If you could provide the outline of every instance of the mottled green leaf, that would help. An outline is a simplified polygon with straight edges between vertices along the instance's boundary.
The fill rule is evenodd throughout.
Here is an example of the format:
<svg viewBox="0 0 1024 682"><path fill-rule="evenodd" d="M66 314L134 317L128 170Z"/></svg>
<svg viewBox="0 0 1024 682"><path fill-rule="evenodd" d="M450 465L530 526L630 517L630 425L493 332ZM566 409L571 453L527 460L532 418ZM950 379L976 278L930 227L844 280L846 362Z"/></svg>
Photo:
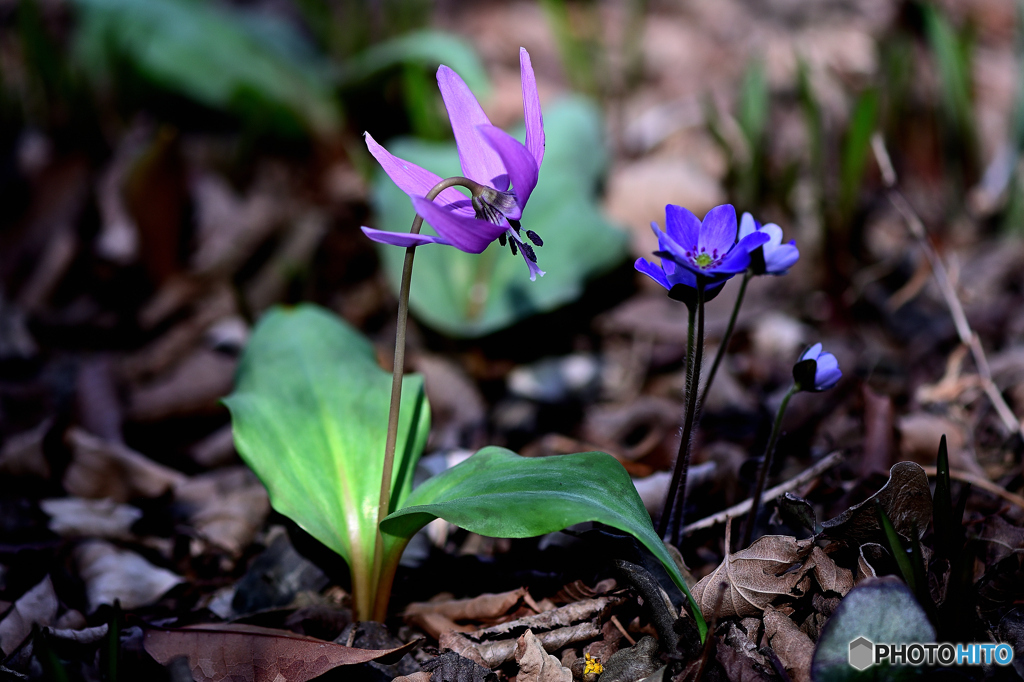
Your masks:
<svg viewBox="0 0 1024 682"><path fill-rule="evenodd" d="M596 521L632 534L661 562L678 587L686 594L697 617L702 636L706 627L679 570L652 526L650 518L629 476L620 463L606 453L592 452L541 458L525 458L500 447L489 447L481 450L465 461L419 486L410 496L405 505L382 521L381 530L386 534L407 538L435 518L441 518L473 532L492 537L513 538L530 537L557 531L582 522Z"/></svg>

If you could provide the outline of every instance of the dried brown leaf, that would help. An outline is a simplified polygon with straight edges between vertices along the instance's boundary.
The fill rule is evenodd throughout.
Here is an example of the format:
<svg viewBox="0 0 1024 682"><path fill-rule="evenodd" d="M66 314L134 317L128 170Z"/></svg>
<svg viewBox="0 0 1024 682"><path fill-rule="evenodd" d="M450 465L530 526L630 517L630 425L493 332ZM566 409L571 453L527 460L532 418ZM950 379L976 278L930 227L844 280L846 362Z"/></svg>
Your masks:
<svg viewBox="0 0 1024 682"><path fill-rule="evenodd" d="M992 566L1014 553L1024 552L1024 529L1014 526L1006 521L1000 515L994 515L985 520L979 539L984 543L985 548L986 566Z"/></svg>
<svg viewBox="0 0 1024 682"><path fill-rule="evenodd" d="M142 421L153 421L179 415L213 412L218 409L218 400L228 394L232 389L237 360L225 354L206 348L198 348L155 381L135 389L131 394L129 414L132 419Z"/></svg>
<svg viewBox="0 0 1024 682"><path fill-rule="evenodd" d="M514 654L519 670L517 677L517 682L572 682L573 678L572 673L568 668L564 668L556 657L547 653L541 642L533 635L532 631L528 630L516 642Z"/></svg>
<svg viewBox="0 0 1024 682"><path fill-rule="evenodd" d="M813 568L814 575L820 587L824 590L838 593L844 596L853 586L853 576L851 571L836 564L825 552L822 548L815 546L812 550L811 555L805 565L805 570Z"/></svg>
<svg viewBox="0 0 1024 682"><path fill-rule="evenodd" d="M185 476L179 472L157 463L121 444L105 441L77 428L72 428L65 438L73 450L73 456L63 478L63 486L70 495L86 498L110 498L118 502L127 502L136 497L157 497L186 480Z"/></svg>
<svg viewBox="0 0 1024 682"><path fill-rule="evenodd" d="M858 584L865 579L878 577L878 573L875 565L885 556L885 550L879 543L864 543L859 549L857 577L856 581Z"/></svg>
<svg viewBox="0 0 1024 682"><path fill-rule="evenodd" d="M765 634L770 645L785 667L793 682L811 682L810 671L814 650L814 644L806 634L802 632L790 618L774 608L767 606L764 613Z"/></svg>
<svg viewBox="0 0 1024 682"><path fill-rule="evenodd" d="M132 609L151 604L173 587L183 582L183 578L165 569L153 565L140 555L128 550L120 549L109 543L101 540L91 540L78 545L73 553L81 577L84 582L91 609L95 610L100 604L113 604L118 600L124 609Z"/></svg>
<svg viewBox="0 0 1024 682"><path fill-rule="evenodd" d="M527 616L511 621L472 632L472 636L482 639L487 638L492 638L519 630L531 629L536 632L567 626L593 618L608 608L623 603L624 597L609 596L582 600L535 615Z"/></svg>
<svg viewBox="0 0 1024 682"><path fill-rule="evenodd" d="M262 526L270 510L269 499L265 488L247 466L236 466L217 470L190 478L175 489L175 498L187 506L190 522L199 536L212 546L237 558L251 542Z"/></svg>
<svg viewBox="0 0 1024 682"><path fill-rule="evenodd" d="M48 574L43 580L20 597L0 623L0 648L6 656L14 651L30 634L34 625L50 625L56 617L59 604Z"/></svg>
<svg viewBox="0 0 1024 682"><path fill-rule="evenodd" d="M915 532L922 538L931 519L932 509L931 495L926 474L921 466L912 462L899 462L891 468L889 481L876 493L864 501L849 508L838 516L823 523L824 532L830 538L845 540L857 545L884 537L874 505L877 500L898 532L908 538Z"/></svg>
<svg viewBox="0 0 1024 682"><path fill-rule="evenodd" d="M466 599L448 599L437 601L411 603L406 607L404 615L409 618L425 614L439 614L453 620L464 620L485 621L499 618L507 613L520 603L527 592L526 587L501 593L489 593Z"/></svg>
<svg viewBox="0 0 1024 682"><path fill-rule="evenodd" d="M305 682L341 665L351 665L377 660L396 660L419 642L414 642L392 649L380 650L358 649L281 630L241 624L210 624L171 630L149 630L145 633L144 646L147 652L160 663L166 665L173 657L186 656L195 682Z"/></svg>
<svg viewBox="0 0 1024 682"><path fill-rule="evenodd" d="M474 633L464 634L453 632L444 632L439 639L439 648L451 650L490 669L499 667L514 658L516 640L509 639L493 640L478 642L471 638ZM574 626L564 627L540 633L536 635L546 650L550 652L556 651L568 645L601 637L601 631L597 623L588 621Z"/></svg>
<svg viewBox="0 0 1024 682"><path fill-rule="evenodd" d="M725 544L727 553L722 563L711 573L701 579L693 589L693 595L705 616L709 617L714 610L721 585L725 586L718 615L722 617L757 615L778 596L791 594L806 572L789 570L795 565L801 563L811 550L813 540L798 541L795 537L770 535L761 537L748 547L733 554L728 551L731 540L731 523L727 523Z"/></svg>

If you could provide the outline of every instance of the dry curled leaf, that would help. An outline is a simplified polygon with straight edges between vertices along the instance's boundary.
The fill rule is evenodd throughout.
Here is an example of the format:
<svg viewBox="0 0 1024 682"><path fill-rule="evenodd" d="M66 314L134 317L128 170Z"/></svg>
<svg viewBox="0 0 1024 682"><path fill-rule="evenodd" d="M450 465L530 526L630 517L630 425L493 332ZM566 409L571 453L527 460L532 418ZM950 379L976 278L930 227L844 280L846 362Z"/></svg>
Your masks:
<svg viewBox="0 0 1024 682"><path fill-rule="evenodd" d="M813 568L815 578L822 589L826 591L836 592L844 596L853 586L853 576L850 570L839 566L828 556L822 548L814 546L810 556L804 567L805 571Z"/></svg>
<svg viewBox="0 0 1024 682"><path fill-rule="evenodd" d="M526 588L519 588L511 591L494 594L484 594L468 599L447 599L436 601L411 603L406 608L403 615L408 620L422 627L427 633L436 638L445 630L472 631L476 627L459 626L455 621L468 620L479 621L494 620L506 614L522 601L527 592Z"/></svg>
<svg viewBox="0 0 1024 682"><path fill-rule="evenodd" d="M439 648L444 649L451 649L462 656L491 669L496 668L514 659L516 640L504 639L476 642L468 635L450 631L442 634L439 640ZM601 636L601 629L596 622L588 621L572 626L562 627L535 635L547 651L556 651L570 644L591 640Z"/></svg>
<svg viewBox="0 0 1024 682"><path fill-rule="evenodd" d="M543 645L533 634L531 630L527 630L516 642L514 655L519 668L516 682L572 682L573 678L572 673L568 668L563 667L556 657L547 653Z"/></svg>
<svg viewBox="0 0 1024 682"><path fill-rule="evenodd" d="M305 682L341 665L351 665L377 660L397 660L419 642L414 642L392 649L381 650L359 649L281 630L241 624L209 624L173 630L149 630L145 633L144 644L146 651L162 665L179 656L187 656L190 670L195 682Z"/></svg>
<svg viewBox="0 0 1024 682"><path fill-rule="evenodd" d="M772 649L780 659L793 682L810 682L810 669L814 651L814 645L808 636L798 628L796 624L787 616L770 606L765 607L764 617L765 635Z"/></svg>
<svg viewBox="0 0 1024 682"><path fill-rule="evenodd" d="M899 534L908 538L916 532L918 537L922 537L931 519L932 509L931 495L926 474L921 466L912 462L899 462L891 468L889 481L876 493L864 501L851 507L836 517L822 523L825 534L830 538L846 540L857 545L884 537L874 505L877 500Z"/></svg>
<svg viewBox="0 0 1024 682"><path fill-rule="evenodd" d="M729 552L731 537L731 523L727 523L725 543L726 555L722 563L711 573L701 579L693 589L693 594L705 617L709 617L715 609L719 591L723 585L725 589L718 614L723 617L757 615L778 596L791 594L805 574L804 570L789 570L795 565L802 562L813 546L813 539L798 541L795 537L770 535L761 537L747 548L734 553Z"/></svg>

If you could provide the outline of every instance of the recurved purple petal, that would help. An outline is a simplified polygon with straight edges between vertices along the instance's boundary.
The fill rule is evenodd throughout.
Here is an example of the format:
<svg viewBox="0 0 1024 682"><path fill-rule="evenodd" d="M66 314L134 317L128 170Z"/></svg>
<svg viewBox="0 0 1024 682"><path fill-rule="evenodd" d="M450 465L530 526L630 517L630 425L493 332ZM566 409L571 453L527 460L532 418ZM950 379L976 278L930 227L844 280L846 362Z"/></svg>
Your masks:
<svg viewBox="0 0 1024 682"><path fill-rule="evenodd" d="M414 246L419 246L432 243L445 244L449 243L442 238L437 236L418 234L384 231L362 226L361 229L368 238L376 242L403 247Z"/></svg>
<svg viewBox="0 0 1024 682"><path fill-rule="evenodd" d="M712 208L706 215L701 225L698 247L710 253L716 250L720 254L726 253L736 242L738 228L735 209L730 203Z"/></svg>
<svg viewBox="0 0 1024 682"><path fill-rule="evenodd" d="M665 273L661 267L643 258L638 258L634 264L636 270L648 276L667 290L672 288L667 278Z"/></svg>
<svg viewBox="0 0 1024 682"><path fill-rule="evenodd" d="M477 127L491 124L475 97L458 74L448 67L441 64L437 72L437 78L442 97L446 107L457 146L463 172L466 177L504 192L508 188L509 180L499 154L484 140Z"/></svg>
<svg viewBox="0 0 1024 682"><path fill-rule="evenodd" d="M526 147L534 158L537 168L541 166L545 150L545 135L543 127L543 120L535 77L529 53L521 46L520 53L521 77L526 135Z"/></svg>
<svg viewBox="0 0 1024 682"><path fill-rule="evenodd" d="M507 225L496 225L490 222L448 211L422 197L410 196L413 205L419 215L438 232L445 242L463 251L471 253L481 253L491 241L507 229Z"/></svg>
<svg viewBox="0 0 1024 682"><path fill-rule="evenodd" d="M368 149L392 181L406 194L424 196L442 180L438 175L393 155L375 141L369 133L363 133ZM437 197L436 202L443 206L450 206L461 213L468 215L475 215L467 197L454 188L447 188Z"/></svg>
<svg viewBox="0 0 1024 682"><path fill-rule="evenodd" d="M693 250L699 243L701 227L701 222L694 214L684 207L668 204L666 208L666 230L670 237L678 244L688 250Z"/></svg>
<svg viewBox="0 0 1024 682"><path fill-rule="evenodd" d="M539 170L537 163L527 148L506 132L492 125L479 127L479 131L501 158L507 171L516 198L516 202L521 212L524 208L533 190L537 185ZM513 215L508 215L508 217L516 221L521 216Z"/></svg>

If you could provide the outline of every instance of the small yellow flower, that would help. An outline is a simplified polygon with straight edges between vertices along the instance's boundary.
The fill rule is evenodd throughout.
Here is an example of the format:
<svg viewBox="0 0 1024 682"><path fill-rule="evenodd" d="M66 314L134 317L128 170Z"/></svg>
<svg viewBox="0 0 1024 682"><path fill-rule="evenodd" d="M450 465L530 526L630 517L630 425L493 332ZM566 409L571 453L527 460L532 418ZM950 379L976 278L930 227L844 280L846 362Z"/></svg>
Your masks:
<svg viewBox="0 0 1024 682"><path fill-rule="evenodd" d="M592 673L597 674L601 674L603 671L603 667L599 658L593 657L588 653L584 654L585 663L584 674Z"/></svg>

